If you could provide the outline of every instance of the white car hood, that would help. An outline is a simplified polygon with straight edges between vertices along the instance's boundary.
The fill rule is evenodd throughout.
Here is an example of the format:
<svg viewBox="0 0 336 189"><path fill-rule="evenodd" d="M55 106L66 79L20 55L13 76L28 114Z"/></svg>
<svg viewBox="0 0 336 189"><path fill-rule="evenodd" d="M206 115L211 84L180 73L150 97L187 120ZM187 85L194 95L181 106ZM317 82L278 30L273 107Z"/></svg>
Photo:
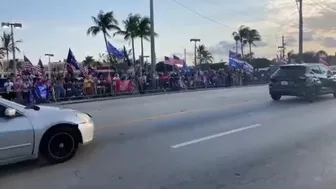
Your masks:
<svg viewBox="0 0 336 189"><path fill-rule="evenodd" d="M39 110L27 109L26 111L29 115L34 116L48 116L48 118L55 117L60 117L66 115L73 115L77 113L79 113L80 112L75 110L62 108L49 106L38 105L38 107L41 109Z"/></svg>
<svg viewBox="0 0 336 189"><path fill-rule="evenodd" d="M77 124L82 122L82 120L78 118L77 114L80 113L79 111L70 109L65 109L57 107L38 105L38 106L41 109L39 110L28 109L27 108L26 113L30 115L27 116L33 124L34 125L53 125L58 123L62 123L66 122L73 123Z"/></svg>
<svg viewBox="0 0 336 189"><path fill-rule="evenodd" d="M45 112L60 112L61 109L61 112L68 111L73 112L77 112L77 111L70 109L56 107L48 106L38 105L39 108L40 106L40 110L38 111Z"/></svg>

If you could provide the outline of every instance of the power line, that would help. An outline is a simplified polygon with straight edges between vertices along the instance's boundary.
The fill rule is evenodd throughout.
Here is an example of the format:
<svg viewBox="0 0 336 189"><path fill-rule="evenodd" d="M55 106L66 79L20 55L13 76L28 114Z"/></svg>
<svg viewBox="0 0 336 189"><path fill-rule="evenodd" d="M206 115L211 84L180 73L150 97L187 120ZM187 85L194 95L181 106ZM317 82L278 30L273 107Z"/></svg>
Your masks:
<svg viewBox="0 0 336 189"><path fill-rule="evenodd" d="M236 28L233 28L227 25L221 23L206 16L190 8L179 2L175 0L170 0L172 1L184 8L200 16L200 17L204 17L203 18L214 23L222 26L225 27L236 30Z"/></svg>
<svg viewBox="0 0 336 189"><path fill-rule="evenodd" d="M321 0L314 0L316 1L320 1L318 2L307 1L311 3L309 4L312 5L317 8L325 9L329 11L336 12L336 9L333 8L328 6L326 3Z"/></svg>
<svg viewBox="0 0 336 189"><path fill-rule="evenodd" d="M228 25L221 23L202 14L181 3L176 0L170 0L172 1L180 6L201 17L205 19L221 26L235 30L238 29L233 27L232 27ZM289 21L295 24L298 24L291 21ZM265 36L264 34L264 37L269 37L271 36ZM296 12L294 12L290 15L292 15ZM212 4L217 6L217 5L212 3ZM248 16L250 17L250 15L245 15ZM271 37L274 37L273 34Z"/></svg>

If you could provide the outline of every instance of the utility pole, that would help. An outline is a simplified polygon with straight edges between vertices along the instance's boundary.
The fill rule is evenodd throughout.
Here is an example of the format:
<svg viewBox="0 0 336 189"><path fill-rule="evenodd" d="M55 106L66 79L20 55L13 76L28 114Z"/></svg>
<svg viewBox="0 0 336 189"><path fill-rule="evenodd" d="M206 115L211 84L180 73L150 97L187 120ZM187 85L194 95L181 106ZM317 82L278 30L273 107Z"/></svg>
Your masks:
<svg viewBox="0 0 336 189"><path fill-rule="evenodd" d="M296 0L297 4L298 2L299 18L299 58L301 64L303 61L303 56L302 58L303 50L303 0Z"/></svg>
<svg viewBox="0 0 336 189"><path fill-rule="evenodd" d="M51 57L54 57L54 54L48 53L46 53L45 56L48 57L48 77L51 81L52 64L51 66ZM56 77L58 75L57 64L56 65Z"/></svg>
<svg viewBox="0 0 336 189"><path fill-rule="evenodd" d="M150 34L151 52L151 67L152 75L154 78L154 76L156 69L156 61L155 44L155 38L154 21L154 7L153 0L150 0L150 19L151 23L150 32L151 36ZM153 85L155 80L153 78Z"/></svg>
<svg viewBox="0 0 336 189"><path fill-rule="evenodd" d="M198 39L192 38L194 39L190 39L190 42L194 42L194 63L196 67L197 61L197 42L200 42L202 40Z"/></svg>
<svg viewBox="0 0 336 189"><path fill-rule="evenodd" d="M284 35L282 35L282 39L281 46L278 46L278 50L279 48L281 53L280 54L280 58L284 58L285 57L285 53L286 49L285 39Z"/></svg>

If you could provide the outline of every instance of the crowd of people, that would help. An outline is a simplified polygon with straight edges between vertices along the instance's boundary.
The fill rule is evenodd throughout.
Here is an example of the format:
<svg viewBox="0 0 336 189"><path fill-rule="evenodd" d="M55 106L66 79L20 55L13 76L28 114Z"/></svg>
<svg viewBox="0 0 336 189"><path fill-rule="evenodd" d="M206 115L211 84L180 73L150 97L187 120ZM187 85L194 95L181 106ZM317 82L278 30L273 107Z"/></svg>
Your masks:
<svg viewBox="0 0 336 189"><path fill-rule="evenodd" d="M131 72L121 70L120 72L102 72L92 73L84 77L79 74L77 78L74 75L52 74L52 77L31 74L26 72L17 75L11 74L3 84L1 93L4 98L11 100L15 100L24 104L35 103L53 102L77 98L91 98L101 96L106 96L126 94L144 93L151 92L177 90L185 90L197 88L220 87L229 87L235 85L245 85L254 82L262 82L262 80L267 80L267 72L262 74L255 72L253 75L234 71L214 70L209 70L205 71L197 70L188 73L174 72L164 72L152 74L144 73L139 76Z"/></svg>

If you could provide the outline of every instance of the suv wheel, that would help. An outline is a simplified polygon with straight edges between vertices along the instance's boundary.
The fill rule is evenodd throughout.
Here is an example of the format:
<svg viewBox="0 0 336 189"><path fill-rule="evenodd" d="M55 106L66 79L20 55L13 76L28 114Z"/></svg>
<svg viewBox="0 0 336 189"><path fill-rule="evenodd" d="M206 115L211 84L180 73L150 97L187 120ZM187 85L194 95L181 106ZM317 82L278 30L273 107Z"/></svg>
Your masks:
<svg viewBox="0 0 336 189"><path fill-rule="evenodd" d="M314 102L316 100L317 96L318 95L316 90L312 90L308 92L307 92L305 97L307 101L308 100L310 102Z"/></svg>
<svg viewBox="0 0 336 189"><path fill-rule="evenodd" d="M276 101L280 100L281 96L282 95L276 94L271 94L271 98L275 101Z"/></svg>

